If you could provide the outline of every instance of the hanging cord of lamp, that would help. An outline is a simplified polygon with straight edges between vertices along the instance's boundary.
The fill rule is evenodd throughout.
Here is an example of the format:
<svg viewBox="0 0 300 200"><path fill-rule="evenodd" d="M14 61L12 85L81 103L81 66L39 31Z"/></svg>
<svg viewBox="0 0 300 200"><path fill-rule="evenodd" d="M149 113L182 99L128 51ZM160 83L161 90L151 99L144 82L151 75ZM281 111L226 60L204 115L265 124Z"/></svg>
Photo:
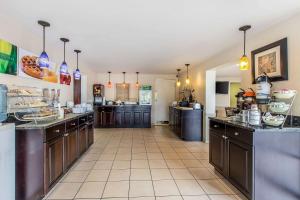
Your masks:
<svg viewBox="0 0 300 200"><path fill-rule="evenodd" d="M180 87L181 83L179 79L179 74L181 70L179 69L177 69L177 73L176 78L177 76L177 82L176 83L177 87Z"/></svg>
<svg viewBox="0 0 300 200"><path fill-rule="evenodd" d="M75 54L76 52L77 60L77 67L74 73L74 76L75 80L80 80L81 76L81 74L79 69L79 65L78 62L79 64L78 57L79 57L78 54L81 53L81 50L74 50Z"/></svg>
<svg viewBox="0 0 300 200"><path fill-rule="evenodd" d="M239 31L243 31L244 35L243 48L243 55L240 59L240 63L239 64L240 70L247 70L251 67L250 66L249 60L246 54L246 31L250 29L251 27L250 25L246 25L241 27L240 26Z"/></svg>
<svg viewBox="0 0 300 200"><path fill-rule="evenodd" d="M126 87L125 76L126 72L123 72L123 87L125 88Z"/></svg>
<svg viewBox="0 0 300 200"><path fill-rule="evenodd" d="M186 83L188 86L190 84L189 73L189 65L191 64L185 64L186 68L187 68L187 72Z"/></svg>
<svg viewBox="0 0 300 200"><path fill-rule="evenodd" d="M136 88L139 88L139 72L136 72L137 77L136 84Z"/></svg>
<svg viewBox="0 0 300 200"><path fill-rule="evenodd" d="M108 71L108 77L109 75L108 79L109 77L108 84L108 88L112 88L111 75L111 71Z"/></svg>
<svg viewBox="0 0 300 200"><path fill-rule="evenodd" d="M60 67L60 73L64 75L67 75L68 73L68 66L66 62L65 55L66 43L69 42L69 39L65 38L60 38L60 40L64 43L63 54L63 61Z"/></svg>
<svg viewBox="0 0 300 200"><path fill-rule="evenodd" d="M39 20L38 23L40 25L43 27L43 50L39 57L38 61L39 67L43 69L43 68L46 69L44 68L49 68L49 58L45 50L45 29L46 27L50 27L50 23L49 23L45 21Z"/></svg>

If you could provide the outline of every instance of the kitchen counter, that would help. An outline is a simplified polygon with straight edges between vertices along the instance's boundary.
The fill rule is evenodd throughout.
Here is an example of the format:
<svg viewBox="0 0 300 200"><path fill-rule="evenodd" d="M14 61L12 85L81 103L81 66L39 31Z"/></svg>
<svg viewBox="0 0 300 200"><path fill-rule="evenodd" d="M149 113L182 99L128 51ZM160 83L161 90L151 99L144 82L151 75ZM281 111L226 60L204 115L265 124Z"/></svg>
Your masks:
<svg viewBox="0 0 300 200"><path fill-rule="evenodd" d="M181 138L185 140L192 141L200 141L202 140L203 132L203 111L202 109L198 109L194 110L193 108L181 107L176 107L170 106L169 109L169 126L171 130Z"/></svg>
<svg viewBox="0 0 300 200"><path fill-rule="evenodd" d="M15 138L16 148L16 199L21 200L41 200L59 180L72 166L94 142L94 129L93 125L94 121L94 111L81 114L69 114L65 115L64 119L59 119L49 122L40 124L30 123L23 124L16 127L16 140Z"/></svg>
<svg viewBox="0 0 300 200"><path fill-rule="evenodd" d="M71 114L66 114L63 119L57 119L52 121L46 122L41 123L41 122L36 124L35 122L31 122L19 125L16 126L16 129L43 129L51 127L62 122L71 120L77 118L78 118L85 115L93 113L93 111L88 112L79 114L69 113Z"/></svg>
<svg viewBox="0 0 300 200"><path fill-rule="evenodd" d="M98 105L94 105L95 117L95 127L98 128L150 128L151 126L151 105Z"/></svg>
<svg viewBox="0 0 300 200"><path fill-rule="evenodd" d="M217 171L236 187L250 200L288 199L293 200L300 199L300 167L299 163L300 153L300 128L294 128L258 127L232 121L227 118L216 118L212 117L209 123L209 161Z"/></svg>
<svg viewBox="0 0 300 200"><path fill-rule="evenodd" d="M225 118L219 117L210 117L209 119L220 122L225 124L232 125L237 127L246 129L250 131L257 132L259 131L262 132L278 133L289 132L300 133L300 127L292 127L286 126L282 128L269 126L255 126L248 124L240 122L234 121L229 118L223 117Z"/></svg>

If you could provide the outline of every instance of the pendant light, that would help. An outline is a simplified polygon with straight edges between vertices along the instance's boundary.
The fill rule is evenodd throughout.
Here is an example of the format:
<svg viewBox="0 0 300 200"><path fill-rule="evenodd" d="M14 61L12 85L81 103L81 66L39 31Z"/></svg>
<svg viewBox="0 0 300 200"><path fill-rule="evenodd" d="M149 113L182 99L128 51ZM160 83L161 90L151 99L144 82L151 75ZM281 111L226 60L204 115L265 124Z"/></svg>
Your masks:
<svg viewBox="0 0 300 200"><path fill-rule="evenodd" d="M43 27L43 50L38 59L38 63L40 68L44 69L48 69L49 67L49 58L45 50L45 29L46 27L50 27L50 23L49 23L45 21L39 20L38 23L40 25Z"/></svg>
<svg viewBox="0 0 300 200"><path fill-rule="evenodd" d="M187 72L186 83L188 86L190 84L189 73L189 65L191 64L185 64L186 68L187 68Z"/></svg>
<svg viewBox="0 0 300 200"><path fill-rule="evenodd" d="M107 86L108 88L112 88L111 76L111 72L110 71L108 72L109 78Z"/></svg>
<svg viewBox="0 0 300 200"><path fill-rule="evenodd" d="M244 53L242 57L240 58L240 62L239 64L240 70L248 70L250 67L250 65L248 57L246 55L246 31L250 29L251 27L250 25L246 25L241 27L240 26L239 30L244 32Z"/></svg>
<svg viewBox="0 0 300 200"><path fill-rule="evenodd" d="M139 72L136 72L137 78L136 84L136 88L139 88Z"/></svg>
<svg viewBox="0 0 300 200"><path fill-rule="evenodd" d="M78 54L81 53L81 50L77 50L77 49L73 51L76 53L77 61L77 67L75 71L74 72L74 76L75 80L80 80L81 79L81 75L78 65Z"/></svg>
<svg viewBox="0 0 300 200"><path fill-rule="evenodd" d="M69 42L69 39L65 38L60 38L60 39L64 44L64 52L63 61L60 67L60 74L67 75L68 75L68 66L65 60L65 47L67 42Z"/></svg>
<svg viewBox="0 0 300 200"><path fill-rule="evenodd" d="M179 69L177 69L177 73L176 78L177 76L177 82L176 83L177 87L180 87L181 83L179 79L179 74L181 70Z"/></svg>
<svg viewBox="0 0 300 200"><path fill-rule="evenodd" d="M123 87L125 88L126 87L125 76L126 72L123 72Z"/></svg>

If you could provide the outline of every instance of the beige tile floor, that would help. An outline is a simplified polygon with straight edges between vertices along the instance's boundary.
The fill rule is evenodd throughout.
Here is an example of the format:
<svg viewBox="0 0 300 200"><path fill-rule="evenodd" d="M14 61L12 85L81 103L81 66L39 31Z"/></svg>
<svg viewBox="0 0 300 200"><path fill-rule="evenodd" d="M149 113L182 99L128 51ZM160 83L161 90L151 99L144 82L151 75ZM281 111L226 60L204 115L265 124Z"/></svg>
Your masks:
<svg viewBox="0 0 300 200"><path fill-rule="evenodd" d="M69 171L49 193L44 200L61 200L65 199L88 200L164 200L239 200L246 199L235 188L218 174L208 162L208 144L200 142L188 142L180 140L166 127L154 127L150 129L95 129L95 142L90 148L74 165Z"/></svg>

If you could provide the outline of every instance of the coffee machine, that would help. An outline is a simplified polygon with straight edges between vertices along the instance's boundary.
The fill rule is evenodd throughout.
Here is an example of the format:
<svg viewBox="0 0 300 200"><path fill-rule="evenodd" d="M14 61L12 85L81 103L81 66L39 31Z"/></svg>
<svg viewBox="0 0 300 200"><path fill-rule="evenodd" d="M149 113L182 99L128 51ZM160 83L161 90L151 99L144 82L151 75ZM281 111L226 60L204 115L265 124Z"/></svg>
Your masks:
<svg viewBox="0 0 300 200"><path fill-rule="evenodd" d="M105 105L104 89L104 85L100 84L94 84L93 87L94 104L95 105Z"/></svg>

